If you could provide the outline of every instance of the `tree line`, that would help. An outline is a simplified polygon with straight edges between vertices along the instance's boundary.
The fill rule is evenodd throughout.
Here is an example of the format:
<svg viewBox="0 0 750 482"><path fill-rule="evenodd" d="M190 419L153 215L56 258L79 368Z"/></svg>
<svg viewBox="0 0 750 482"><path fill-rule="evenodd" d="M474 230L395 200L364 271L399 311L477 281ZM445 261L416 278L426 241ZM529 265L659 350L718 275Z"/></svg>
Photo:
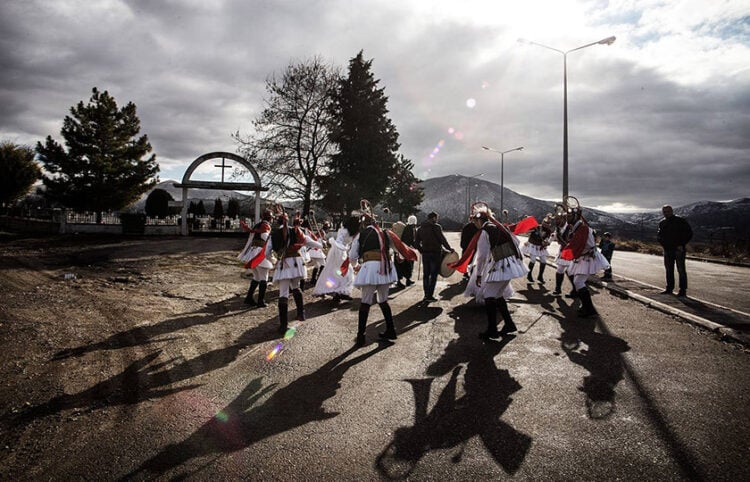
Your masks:
<svg viewBox="0 0 750 482"><path fill-rule="evenodd" d="M280 75L272 74L265 82L264 108L252 122L253 130L250 134L232 133L238 150L255 167L271 196L280 200L301 202L304 213L315 206L335 215L345 215L358 208L362 197L402 217L416 211L425 196L413 171L414 163L398 153L400 135L388 115L388 98L372 71L372 60L366 60L361 50L349 63L346 75L317 57L301 62L291 62ZM94 87L88 103L81 101L65 116L60 134L64 140L64 145L49 136L33 148L6 141L0 144L0 204L12 203L27 194L40 178L44 186L37 191L50 205L95 212L124 210L158 183L159 167L147 135L140 135L140 121L132 101L120 108L109 93ZM164 206L164 199L154 199L158 206Z"/></svg>

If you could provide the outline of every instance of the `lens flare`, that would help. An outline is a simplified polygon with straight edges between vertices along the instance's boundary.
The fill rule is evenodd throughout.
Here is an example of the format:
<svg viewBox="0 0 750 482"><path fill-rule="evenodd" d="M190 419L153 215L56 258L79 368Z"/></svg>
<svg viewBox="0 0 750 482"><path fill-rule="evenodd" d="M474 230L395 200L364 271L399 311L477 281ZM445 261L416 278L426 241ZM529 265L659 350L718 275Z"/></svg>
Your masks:
<svg viewBox="0 0 750 482"><path fill-rule="evenodd" d="M332 288L337 285L336 284L335 280L331 278L327 278L325 284L326 287L328 288ZM340 270L337 270L337 274L340 275L341 275Z"/></svg>
<svg viewBox="0 0 750 482"><path fill-rule="evenodd" d="M471 109L473 109L476 105L476 100L473 98L468 98L466 102L466 106Z"/></svg>
<svg viewBox="0 0 750 482"><path fill-rule="evenodd" d="M296 335L297 330L296 327L292 327L287 330L284 335L284 340L287 341L289 340ZM281 344L282 343L278 344L281 345ZM283 344L282 347L283 349Z"/></svg>
<svg viewBox="0 0 750 482"><path fill-rule="evenodd" d="M216 419L221 422L226 423L229 419L229 415L222 411L218 411L220 412L216 413L215 418Z"/></svg>
<svg viewBox="0 0 750 482"><path fill-rule="evenodd" d="M279 342L270 353L266 356L266 360L269 361L273 360L275 357L283 351L283 343Z"/></svg>

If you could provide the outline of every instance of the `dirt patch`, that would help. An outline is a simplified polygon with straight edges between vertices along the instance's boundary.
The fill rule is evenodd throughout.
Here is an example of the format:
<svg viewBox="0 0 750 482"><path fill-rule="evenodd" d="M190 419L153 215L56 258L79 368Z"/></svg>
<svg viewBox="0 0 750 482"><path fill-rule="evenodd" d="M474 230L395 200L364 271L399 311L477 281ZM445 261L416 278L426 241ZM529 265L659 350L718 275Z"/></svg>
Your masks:
<svg viewBox="0 0 750 482"><path fill-rule="evenodd" d="M240 238L175 238L141 239L70 236L27 239L0 238L0 378L0 420L2 424L0 439L0 480L45 476L30 469L44 464L38 458L55 457L55 445L85 438L92 425L79 422L88 417L106 417L108 406L132 403L148 397L141 379L148 376L142 369L157 350L174 352L176 358L187 343L176 343L190 336L188 328L215 319L225 313L245 310L241 300L249 283L235 257L245 240ZM175 391L174 383L190 377L174 375L167 379L145 384ZM218 329L216 344L226 343L227 333ZM201 345L212 345L212 340L201 334Z"/></svg>

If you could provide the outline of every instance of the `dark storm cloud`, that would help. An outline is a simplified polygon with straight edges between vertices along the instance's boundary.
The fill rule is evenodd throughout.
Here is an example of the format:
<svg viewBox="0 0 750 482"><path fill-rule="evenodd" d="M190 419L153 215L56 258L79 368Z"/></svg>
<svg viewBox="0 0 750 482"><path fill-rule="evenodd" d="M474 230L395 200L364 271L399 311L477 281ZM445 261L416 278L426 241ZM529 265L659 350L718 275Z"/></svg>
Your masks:
<svg viewBox="0 0 750 482"><path fill-rule="evenodd" d="M389 113L400 134L401 152L414 162L419 177L486 172L485 180L499 181L499 158L481 149L482 144L506 150L523 144L525 150L505 157L505 186L531 196L550 199L559 197L561 182L562 131L562 59L556 53L519 47L509 25L482 26L469 20L436 15L441 6L424 7L417 14L408 2L175 1L3 2L0 6L0 103L0 136L30 144L50 134L57 139L62 120L72 105L89 99L92 86L109 91L121 106L131 101L137 105L143 133L147 133L162 166L162 177L178 177L193 158L214 150L236 150L230 133L251 134L253 118L262 110L265 78L282 72L289 63L318 56L346 72L349 60L362 49L389 100ZM666 197L675 205L701 199L720 200L748 196L750 135L750 80L744 72L711 77L709 82L679 83L617 54L614 47L597 47L569 58L570 189L580 194L590 206L617 202L645 207L659 207Z"/></svg>

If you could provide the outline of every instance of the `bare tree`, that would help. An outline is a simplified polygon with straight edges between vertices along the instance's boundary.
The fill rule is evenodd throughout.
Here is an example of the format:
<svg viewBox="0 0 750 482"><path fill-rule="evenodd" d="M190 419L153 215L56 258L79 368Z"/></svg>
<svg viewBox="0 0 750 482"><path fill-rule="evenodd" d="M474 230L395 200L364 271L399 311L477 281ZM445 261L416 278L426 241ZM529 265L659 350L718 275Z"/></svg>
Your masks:
<svg viewBox="0 0 750 482"><path fill-rule="evenodd" d="M238 131L233 136L239 145L239 151L255 165L265 184L275 196L285 199L303 201L303 212L309 212L311 201L317 194L316 180L325 173L327 163L331 154L331 145L329 139L332 112L330 104L340 76L338 70L316 57L308 61L299 63L290 63L280 78L273 76L266 80L266 92L265 107L257 119L252 122L256 132L243 138Z"/></svg>

